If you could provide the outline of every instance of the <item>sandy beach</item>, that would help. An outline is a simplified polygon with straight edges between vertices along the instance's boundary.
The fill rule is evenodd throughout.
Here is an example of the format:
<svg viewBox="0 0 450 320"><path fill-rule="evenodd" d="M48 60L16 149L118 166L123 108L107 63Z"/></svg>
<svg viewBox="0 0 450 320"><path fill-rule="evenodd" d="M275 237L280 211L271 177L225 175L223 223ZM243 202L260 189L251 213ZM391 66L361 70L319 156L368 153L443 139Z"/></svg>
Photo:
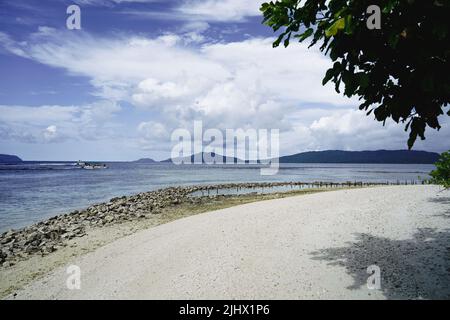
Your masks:
<svg viewBox="0 0 450 320"><path fill-rule="evenodd" d="M11 299L410 299L450 299L450 193L436 186L411 186L390 186L326 192L251 203L192 216L154 227L121 238L73 260L68 265L58 268L7 297ZM65 269L70 265L80 266L81 274L81 289L68 290L66 283L68 276ZM381 273L381 289L367 288L367 266L378 265Z"/></svg>

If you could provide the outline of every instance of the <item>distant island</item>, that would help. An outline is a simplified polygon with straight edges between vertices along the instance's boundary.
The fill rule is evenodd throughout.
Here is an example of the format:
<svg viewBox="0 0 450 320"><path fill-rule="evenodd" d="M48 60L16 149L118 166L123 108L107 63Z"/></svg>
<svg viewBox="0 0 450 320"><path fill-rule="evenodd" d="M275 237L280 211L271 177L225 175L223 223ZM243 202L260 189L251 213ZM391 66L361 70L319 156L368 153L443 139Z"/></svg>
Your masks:
<svg viewBox="0 0 450 320"><path fill-rule="evenodd" d="M156 163L158 162L150 158L142 158L140 159L139 159L135 161L132 162L137 163L143 163L145 164Z"/></svg>
<svg viewBox="0 0 450 320"><path fill-rule="evenodd" d="M345 163L400 164L434 164L438 159L440 154L433 152L405 150L387 150L365 151L353 151L331 150L315 151L299 153L287 156L283 156L279 158L279 163ZM222 163L247 163L250 161L245 161L235 158L227 157L217 154L217 158L222 159ZM195 154L182 158L175 159L177 163L194 163ZM207 154L210 157L214 156L214 153L197 154L197 159L203 159L201 163L205 163L204 158ZM164 163L174 163L173 159L167 159L159 162Z"/></svg>
<svg viewBox="0 0 450 320"><path fill-rule="evenodd" d="M304 152L286 156L279 157L279 163L356 163L389 164L433 164L439 159L439 153L423 151L401 150L387 150L365 151L353 151L332 150L318 151ZM142 158L131 162L145 164L168 163L179 162L188 163L194 163L194 158L202 159L202 163L205 163L205 159L215 157L222 160L222 163L226 163L230 164L237 163L249 163L249 161L244 161L234 157L226 157L220 154L208 153L193 155L182 158L170 159L159 161L149 158ZM12 164L23 163L22 159L15 155L0 154L0 164Z"/></svg>
<svg viewBox="0 0 450 320"><path fill-rule="evenodd" d="M185 163L187 164L191 163L193 164L195 159L201 159L203 164L205 164L206 163L205 158L210 158L210 159L214 157L218 160L222 159L221 160L221 163L227 163L232 164L230 163L235 163L235 164L239 162L243 163L244 161L234 157L227 157L219 154L215 154L214 152L210 153L206 153L205 152L201 153L198 153L194 155L172 159L170 158L165 160L159 161L162 163ZM248 161L245 162L248 163Z"/></svg>
<svg viewBox="0 0 450 320"><path fill-rule="evenodd" d="M14 164L23 162L22 159L17 156L14 155L0 154L0 163L3 164Z"/></svg>
<svg viewBox="0 0 450 320"><path fill-rule="evenodd" d="M331 150L324 151L319 151L305 152L287 156L280 157L280 163L349 163L396 164L433 164L440 158L438 153L422 151L402 150L387 150L365 151L353 151Z"/></svg>

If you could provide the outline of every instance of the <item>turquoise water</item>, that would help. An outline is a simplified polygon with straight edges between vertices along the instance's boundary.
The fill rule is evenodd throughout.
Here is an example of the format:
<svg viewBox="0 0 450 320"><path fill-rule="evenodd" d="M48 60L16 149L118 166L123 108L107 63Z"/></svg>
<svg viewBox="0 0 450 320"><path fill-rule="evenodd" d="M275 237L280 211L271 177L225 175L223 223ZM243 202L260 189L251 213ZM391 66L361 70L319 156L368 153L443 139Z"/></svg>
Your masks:
<svg viewBox="0 0 450 320"><path fill-rule="evenodd" d="M12 228L19 228L55 215L86 207L95 203L106 201L113 197L153 190L169 186L226 183L252 182L295 181L308 182L319 181L340 182L353 181L376 182L415 180L428 177L427 173L433 169L434 165L374 164L282 164L278 174L273 176L260 176L260 167L245 165L185 165L179 166L168 164L108 163L109 168L105 170L81 170L72 163L28 163L19 165L0 165L0 232Z"/></svg>

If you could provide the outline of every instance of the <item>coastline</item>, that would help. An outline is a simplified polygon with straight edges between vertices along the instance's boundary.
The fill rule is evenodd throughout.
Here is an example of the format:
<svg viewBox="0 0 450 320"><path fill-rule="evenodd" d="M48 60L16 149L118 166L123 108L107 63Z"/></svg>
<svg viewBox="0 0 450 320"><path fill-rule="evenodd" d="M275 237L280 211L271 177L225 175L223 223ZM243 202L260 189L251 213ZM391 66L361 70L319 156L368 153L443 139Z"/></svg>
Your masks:
<svg viewBox="0 0 450 320"><path fill-rule="evenodd" d="M311 187L307 189L294 189L302 183L292 182L275 182L273 183L248 183L173 187L127 196L113 198L108 202L92 205L83 210L77 210L70 213L60 215L20 229L7 231L0 235L0 250L1 258L0 270L2 277L0 284L0 298L18 289L58 267L67 263L75 258L85 254L114 241L142 230L150 228L182 218L206 212L252 202L334 190L338 188L361 188L359 183L334 184L316 183L304 183ZM215 195L217 189L224 188L235 189L265 187L287 186L294 186L292 191L278 192L265 194ZM197 197L188 196L197 191L204 191L205 195Z"/></svg>
<svg viewBox="0 0 450 320"><path fill-rule="evenodd" d="M450 282L448 254L449 229L448 210L448 191L440 193L438 186L394 186L347 189L260 201L207 212L142 230L128 236L116 234L118 241L112 241L89 253L68 259L83 269L83 289L71 291L64 287L65 262L42 278L33 281L7 298L79 299L112 298L160 299L195 298L288 298L353 298L360 299L413 298L420 299L435 298L446 299L450 297ZM383 286L381 291L372 291L365 288L367 265L379 264L382 270Z"/></svg>
<svg viewBox="0 0 450 320"><path fill-rule="evenodd" d="M95 204L81 210L76 210L69 213L61 214L28 226L15 230L6 231L0 234L0 267L8 267L14 265L16 261L25 260L36 254L44 256L63 248L68 240L84 237L87 229L98 228L110 225L151 218L161 214L165 209L183 204L187 204L193 206L206 204L211 201L248 195L259 196L267 194L272 194L279 196L283 194L287 195L292 191L311 191L344 188L367 187L385 185L390 183L374 183L352 182L343 183L321 182L253 182L248 183L233 183L213 185L201 185L170 187L148 192L144 192L129 196L115 197L106 202ZM220 194L218 190L232 190L231 194ZM277 192L277 187L287 187L286 191ZM240 194L240 190L247 190L247 194ZM258 187L263 190L260 195L257 191ZM192 196L197 192L198 196ZM275 188L275 192L270 191Z"/></svg>

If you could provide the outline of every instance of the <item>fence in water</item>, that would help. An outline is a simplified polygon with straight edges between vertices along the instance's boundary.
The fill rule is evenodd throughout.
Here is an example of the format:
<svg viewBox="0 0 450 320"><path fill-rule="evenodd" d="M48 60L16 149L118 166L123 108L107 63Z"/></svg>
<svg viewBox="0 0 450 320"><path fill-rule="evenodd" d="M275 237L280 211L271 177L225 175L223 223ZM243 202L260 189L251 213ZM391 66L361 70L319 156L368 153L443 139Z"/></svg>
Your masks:
<svg viewBox="0 0 450 320"><path fill-rule="evenodd" d="M254 183L231 183L215 185L196 186L196 190L189 195L194 197L203 196L226 195L262 194L266 194L286 192L298 190L347 188L366 187L401 185L413 185L428 184L428 182L424 180L406 180L402 181L398 180L395 182L388 181L384 182L368 182L356 181L338 182L340 183L332 182L276 182Z"/></svg>

